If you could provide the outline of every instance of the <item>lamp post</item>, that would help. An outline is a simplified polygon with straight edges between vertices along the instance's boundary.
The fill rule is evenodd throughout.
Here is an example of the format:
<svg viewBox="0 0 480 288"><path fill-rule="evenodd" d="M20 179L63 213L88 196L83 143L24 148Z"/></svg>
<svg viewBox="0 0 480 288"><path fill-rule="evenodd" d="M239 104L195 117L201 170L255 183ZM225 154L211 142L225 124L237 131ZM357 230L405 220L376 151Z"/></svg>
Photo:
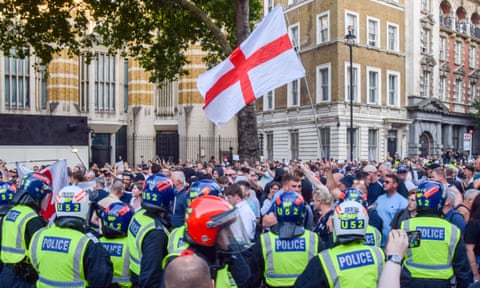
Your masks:
<svg viewBox="0 0 480 288"><path fill-rule="evenodd" d="M352 61L353 59L352 54L352 50L355 43L356 36L353 33L353 28L350 24L350 26L348 26L348 33L345 37L346 44L349 46L349 55L350 65L349 69L350 73L350 88L349 92L350 100L350 129L349 133L350 137L350 161L354 161L353 152L353 138L354 134L353 125L353 74L353 65Z"/></svg>

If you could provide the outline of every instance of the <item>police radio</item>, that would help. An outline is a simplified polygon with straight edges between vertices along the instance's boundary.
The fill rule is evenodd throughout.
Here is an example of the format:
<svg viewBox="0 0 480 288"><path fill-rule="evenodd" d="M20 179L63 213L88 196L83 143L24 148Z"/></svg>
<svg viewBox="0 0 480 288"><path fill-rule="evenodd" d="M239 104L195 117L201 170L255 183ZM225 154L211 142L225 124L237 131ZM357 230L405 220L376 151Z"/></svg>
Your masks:
<svg viewBox="0 0 480 288"><path fill-rule="evenodd" d="M413 231L410 231L406 232L408 237L408 241L409 245L408 248L413 248L418 247L420 246L421 238L421 232L417 230Z"/></svg>

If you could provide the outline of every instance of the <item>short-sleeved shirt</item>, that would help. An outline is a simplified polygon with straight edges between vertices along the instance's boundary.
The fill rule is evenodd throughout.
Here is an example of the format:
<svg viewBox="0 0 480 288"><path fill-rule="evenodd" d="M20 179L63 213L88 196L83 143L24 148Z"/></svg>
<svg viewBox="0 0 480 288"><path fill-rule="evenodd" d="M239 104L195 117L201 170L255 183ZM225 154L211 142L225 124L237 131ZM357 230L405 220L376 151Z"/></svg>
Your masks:
<svg viewBox="0 0 480 288"><path fill-rule="evenodd" d="M383 224L382 235L382 248L385 244L388 236L388 234L391 229L391 222L396 213L400 210L406 208L408 204L407 199L398 193L395 193L389 197L387 193L382 195L377 198L377 203L376 207L378 214L382 220Z"/></svg>
<svg viewBox="0 0 480 288"><path fill-rule="evenodd" d="M317 233L318 234L326 249L331 248L333 245L333 233L328 229L327 224L328 221L333 215L334 210L330 210L321 218L320 218L318 222L315 226L313 230L313 232Z"/></svg>
<svg viewBox="0 0 480 288"><path fill-rule="evenodd" d="M465 230L464 239L465 244L474 244L475 246L474 250L475 254L475 256L480 256L480 220L472 220L474 219L470 220L466 226Z"/></svg>

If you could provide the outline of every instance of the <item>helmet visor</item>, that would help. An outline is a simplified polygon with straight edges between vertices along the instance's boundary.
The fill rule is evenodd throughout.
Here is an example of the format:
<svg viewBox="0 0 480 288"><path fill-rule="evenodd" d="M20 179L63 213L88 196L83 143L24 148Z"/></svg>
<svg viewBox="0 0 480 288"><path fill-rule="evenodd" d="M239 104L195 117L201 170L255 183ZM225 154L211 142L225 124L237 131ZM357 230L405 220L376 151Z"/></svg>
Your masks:
<svg viewBox="0 0 480 288"><path fill-rule="evenodd" d="M252 243L245 227L244 223L237 210L234 209L216 217L214 217L218 219L212 219L214 223L224 226L219 230L216 242L216 247L224 253L234 253L246 250L252 245Z"/></svg>

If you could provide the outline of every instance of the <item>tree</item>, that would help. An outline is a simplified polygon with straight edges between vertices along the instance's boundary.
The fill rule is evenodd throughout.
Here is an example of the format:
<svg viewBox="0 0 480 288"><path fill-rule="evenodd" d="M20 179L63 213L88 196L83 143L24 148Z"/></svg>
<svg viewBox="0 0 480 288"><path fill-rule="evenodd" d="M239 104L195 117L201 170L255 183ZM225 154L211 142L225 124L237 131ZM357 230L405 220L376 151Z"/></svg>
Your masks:
<svg viewBox="0 0 480 288"><path fill-rule="evenodd" d="M472 103L472 108L476 110L476 112L469 112L469 115L474 119L476 128L479 130L480 130L480 101L477 97Z"/></svg>
<svg viewBox="0 0 480 288"><path fill-rule="evenodd" d="M173 80L189 72L182 68L187 62L185 53L191 44L199 43L208 54L203 60L209 67L224 59L242 41L249 35L250 28L260 17L260 1L254 0L124 0L120 1L110 0L5 0L0 2L0 49L7 55L15 54L20 57L31 55L37 56L41 65L51 62L54 54L66 49L72 55L90 55L91 48L97 45L103 45L113 53L120 51L125 56L136 58L144 69L151 72L151 81L164 84L164 80ZM238 113L238 128L239 152L241 159L252 161L259 159L256 118L254 105L250 105ZM28 47L32 49L19 49Z"/></svg>

